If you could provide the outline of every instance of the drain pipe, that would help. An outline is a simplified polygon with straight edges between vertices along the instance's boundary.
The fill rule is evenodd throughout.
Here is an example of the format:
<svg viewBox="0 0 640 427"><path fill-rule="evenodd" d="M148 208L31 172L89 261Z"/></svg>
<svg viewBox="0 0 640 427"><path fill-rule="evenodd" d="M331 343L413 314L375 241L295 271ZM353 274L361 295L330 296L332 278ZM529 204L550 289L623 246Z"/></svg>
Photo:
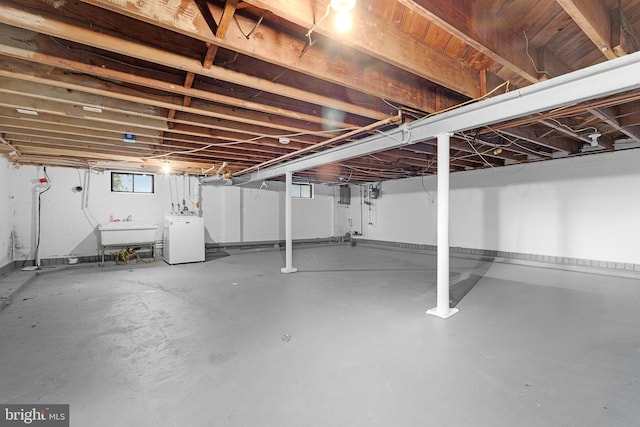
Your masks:
<svg viewBox="0 0 640 427"><path fill-rule="evenodd" d="M458 308L450 308L449 295L449 212L449 179L450 157L450 133L442 133L437 135L437 252L437 307L429 310L425 313L443 318L447 318L458 312Z"/></svg>
<svg viewBox="0 0 640 427"><path fill-rule="evenodd" d="M228 164L227 162L223 162L216 172L215 176L200 178L200 185L207 185L209 184L214 185L221 185L228 186L232 185L232 180L225 178L222 173L224 169Z"/></svg>

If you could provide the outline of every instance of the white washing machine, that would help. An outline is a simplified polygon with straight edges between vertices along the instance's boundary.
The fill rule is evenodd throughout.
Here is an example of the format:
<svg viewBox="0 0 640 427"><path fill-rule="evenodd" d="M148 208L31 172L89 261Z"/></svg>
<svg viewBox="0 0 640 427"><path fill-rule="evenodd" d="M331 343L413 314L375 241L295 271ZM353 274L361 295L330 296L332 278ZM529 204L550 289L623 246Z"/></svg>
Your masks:
<svg viewBox="0 0 640 427"><path fill-rule="evenodd" d="M169 264L175 264L195 262L201 262L205 260L204 223L203 218L191 215L173 215L165 217L163 247L163 259Z"/></svg>

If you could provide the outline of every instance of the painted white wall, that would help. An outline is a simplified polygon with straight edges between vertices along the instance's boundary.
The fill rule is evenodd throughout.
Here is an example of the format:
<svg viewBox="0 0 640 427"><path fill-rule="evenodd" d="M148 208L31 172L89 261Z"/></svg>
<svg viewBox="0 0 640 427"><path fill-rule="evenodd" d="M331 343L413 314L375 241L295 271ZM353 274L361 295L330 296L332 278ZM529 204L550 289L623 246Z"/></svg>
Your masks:
<svg viewBox="0 0 640 427"><path fill-rule="evenodd" d="M376 240L386 240L422 244L436 244L436 205L433 201L435 196L435 179L426 176L424 180L421 178L383 182L380 186L380 195L376 200L366 197L363 206L363 218L366 237ZM395 239L389 239L388 224L397 224L393 233ZM366 193L368 193L368 187L365 187Z"/></svg>
<svg viewBox="0 0 640 427"><path fill-rule="evenodd" d="M3 157L0 157L0 268L13 261L12 238L14 214L14 204L11 181L12 176L10 171L15 168Z"/></svg>
<svg viewBox="0 0 640 427"><path fill-rule="evenodd" d="M352 234L363 232L362 219L362 209L361 205L364 201L361 197L362 186L358 185L350 185L351 197L351 204L338 204L340 192L339 186L334 186L335 204L336 207L334 217L334 228L336 236L344 236L347 232Z"/></svg>
<svg viewBox="0 0 640 427"><path fill-rule="evenodd" d="M121 219L131 216L132 220L161 224L165 211L170 210L170 200L165 176L156 176L156 194L134 194L114 193L110 192L110 173L58 167L46 168L51 184L50 189L41 194L40 220L41 224L40 246L39 253L41 258L58 258L71 256L94 255L98 253L98 236L96 230L97 225L108 223L110 217ZM14 222L16 233L16 260L34 259L37 236L37 199L42 187L37 184L39 178L44 176L44 168L27 166L13 171L12 178L15 197L16 216ZM74 189L79 185L84 189L79 192ZM161 226L156 235L161 237Z"/></svg>
<svg viewBox="0 0 640 427"><path fill-rule="evenodd" d="M486 182L484 203L489 205L495 197L500 207L496 212L486 207L484 221L486 235L483 240L501 250L548 255L633 263L640 263L640 241L637 237L640 230L640 201L638 197L640 181L640 152L636 151L620 152L537 164L521 169L514 167L502 174L491 174L492 179ZM470 243L482 243L480 239L471 239L461 231L456 237L460 247Z"/></svg>
<svg viewBox="0 0 640 427"><path fill-rule="evenodd" d="M500 168L451 174L450 246L631 263L640 263L640 151L632 150ZM364 206L365 230L364 237L369 239L436 245L436 203L432 202L436 196L436 176L384 182L381 197L373 202L371 208Z"/></svg>
<svg viewBox="0 0 640 427"><path fill-rule="evenodd" d="M229 243L238 242L252 242L281 240L285 238L284 208L285 200L285 187L283 182L270 181L264 189L249 187L207 186L203 187L203 216L208 233L207 242ZM293 199L292 204L293 221L292 226L293 239L309 239L330 237L334 235L334 208L335 200L332 187L321 185L314 185L314 199Z"/></svg>
<svg viewBox="0 0 640 427"><path fill-rule="evenodd" d="M494 169L451 174L451 246L632 263L640 263L640 149ZM183 177L156 175L156 194L119 194L110 192L110 174L65 168L47 168L52 184L51 190L42 195L42 229L40 257L47 258L98 254L96 225L107 222L110 215L161 224L166 213L184 199L191 210L196 197L195 180L183 182ZM315 198L310 200L293 200L293 239L338 236L363 229L365 238L436 245L436 176L383 182L380 197L369 206L362 203L359 186L352 186L352 203L347 206L337 204L337 186L315 186ZM203 188L203 210L208 242L226 243L284 239L284 182L269 182L267 189L207 186ZM6 220L0 221L0 266L11 261L11 231L15 232L15 260L33 259L35 245L36 180L44 174L42 168L27 166L16 169L4 159L0 159L0 215ZM72 191L78 185L85 187L82 193ZM156 237L161 240L161 226Z"/></svg>
<svg viewBox="0 0 640 427"><path fill-rule="evenodd" d="M133 220L159 224L156 240L162 240L162 226L165 215L184 206L183 200L189 210L196 210L198 178L172 175L155 175L155 194L134 194L112 193L110 189L110 172L100 172L59 167L46 168L51 181L51 189L41 196L41 219L40 258L57 258L96 255L98 251L97 226L108 222L110 217L121 219L131 216ZM202 210L205 221L207 242L234 243L284 239L284 183L270 182L267 189L203 186ZM16 169L3 159L0 165L0 214L9 220L0 221L0 261L10 262L11 230L15 229L16 241L14 260L34 259L37 234L36 217L38 178L44 176L43 168L27 166ZM332 187L316 185L313 200L293 200L293 239L332 237L334 196ZM82 192L73 191L78 186L84 187Z"/></svg>

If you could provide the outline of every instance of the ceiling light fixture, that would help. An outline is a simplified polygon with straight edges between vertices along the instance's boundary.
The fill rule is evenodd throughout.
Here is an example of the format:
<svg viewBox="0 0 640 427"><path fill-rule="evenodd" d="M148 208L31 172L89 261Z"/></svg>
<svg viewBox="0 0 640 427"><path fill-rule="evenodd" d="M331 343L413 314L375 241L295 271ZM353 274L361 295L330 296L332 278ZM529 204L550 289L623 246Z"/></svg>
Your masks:
<svg viewBox="0 0 640 427"><path fill-rule="evenodd" d="M352 10L355 6L356 2L356 0L331 0L331 7L337 12L348 12Z"/></svg>
<svg viewBox="0 0 640 427"><path fill-rule="evenodd" d="M286 137L280 137L278 140L280 144L286 145L290 143L290 139Z"/></svg>
<svg viewBox="0 0 640 427"><path fill-rule="evenodd" d="M334 26L338 32L344 33L348 31L352 28L352 20L351 15L347 12L338 12L334 20Z"/></svg>
<svg viewBox="0 0 640 427"><path fill-rule="evenodd" d="M171 171L171 166L169 162L168 161L164 163L162 167L162 170L164 174L169 174Z"/></svg>
<svg viewBox="0 0 640 427"><path fill-rule="evenodd" d="M596 132L595 133L589 134L588 137L591 138L591 142L590 143L592 147L594 147L598 146L599 138L601 135L600 133Z"/></svg>
<svg viewBox="0 0 640 427"><path fill-rule="evenodd" d="M352 18L350 13L354 8L357 0L331 0L330 6L337 12L334 22L334 26L338 32L346 32L350 30L352 26Z"/></svg>

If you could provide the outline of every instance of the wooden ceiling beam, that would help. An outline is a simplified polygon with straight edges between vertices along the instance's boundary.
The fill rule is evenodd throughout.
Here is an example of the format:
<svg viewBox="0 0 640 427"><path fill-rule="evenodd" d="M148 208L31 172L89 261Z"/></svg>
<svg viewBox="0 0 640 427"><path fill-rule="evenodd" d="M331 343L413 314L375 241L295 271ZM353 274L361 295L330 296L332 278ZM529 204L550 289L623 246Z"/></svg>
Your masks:
<svg viewBox="0 0 640 427"><path fill-rule="evenodd" d="M65 156L76 158L80 158L88 160L98 159L103 160L117 160L124 161L135 160L139 161L141 157L137 154L123 155L120 153L109 150L84 149L74 148L64 148L56 145L51 147L43 146L36 146L31 140L28 145L21 143L17 144L20 148L23 155L47 155L56 157Z"/></svg>
<svg viewBox="0 0 640 427"><path fill-rule="evenodd" d="M0 107L6 107L14 109L24 109L36 111L39 114L47 114L54 116L65 118L76 118L103 123L109 126L119 126L126 123L128 127L133 127L132 131L144 129L162 130L166 129L166 122L154 118L146 117L142 115L132 115L128 117L126 113L106 110L99 114L85 112L80 105L76 105L61 103L55 100L49 100L42 97L38 98L34 97L29 94L17 94L0 87Z"/></svg>
<svg viewBox="0 0 640 427"><path fill-rule="evenodd" d="M207 117L239 123L245 126L253 125L262 126L268 129L276 129L285 133L300 133L304 134L316 130L307 128L282 125L269 120L258 120L251 118L245 118L241 113L229 111L228 113L212 111L213 105L208 110L191 107L185 107L175 102L168 102L167 97L163 97L156 95L144 94L130 90L125 90L115 85L109 85L107 89L98 89L93 87L71 83L64 81L54 81L34 75L19 74L12 71L4 71L0 61L0 76L9 77L13 77L30 82L50 84L55 86L104 96L110 98L140 103L145 105L162 108L169 110L173 109L184 112ZM48 58L40 56L36 56L38 61L43 61ZM0 55L4 47L0 45Z"/></svg>
<svg viewBox="0 0 640 427"><path fill-rule="evenodd" d="M608 59L613 59L617 57L616 53L614 52L611 40L612 28L610 11L607 8L607 2L600 0L557 0L558 3L596 46L601 53Z"/></svg>
<svg viewBox="0 0 640 427"><path fill-rule="evenodd" d="M110 151L122 154L127 153L143 157L155 154L153 148L146 145L122 143L120 145L97 140L80 138L70 138L63 135L53 135L45 132L29 131L24 132L17 132L11 134L13 140L20 144L28 143L30 147L36 147L40 146L65 148L74 149L92 149L101 150L104 152Z"/></svg>
<svg viewBox="0 0 640 427"><path fill-rule="evenodd" d="M95 100L94 105L99 105L105 110L101 113L84 112L80 106L86 103L77 101L76 92L63 91L59 98L48 99L57 88L30 87L21 93L16 93L0 85L0 93L8 94L0 99L0 105L10 109L7 117L23 121L33 116L22 116L15 111L16 108L30 108L37 103L35 110L40 112L39 116L32 118L30 126L36 126L33 122L50 124L64 122L86 132L97 130L118 132L121 140L124 132L133 132L137 138L147 136L157 138L160 132L166 131L166 121L160 116L129 111L120 106L117 110L109 106L108 102ZM174 121L182 126L178 128L173 128L172 132L209 138L214 137L233 142L260 137L276 139L283 133L260 127L245 125L241 129L233 127L233 123L195 116L190 120L177 119ZM301 135L290 137L289 149L301 148L306 145L315 144L320 140L320 136L310 136ZM262 139L252 143L263 146L265 141ZM15 83L9 82L6 86L13 87Z"/></svg>
<svg viewBox="0 0 640 427"><path fill-rule="evenodd" d="M613 50L617 56L623 56L638 51L640 48L640 37L634 26L630 24L623 10L615 9L611 11L611 23L612 27L611 44Z"/></svg>
<svg viewBox="0 0 640 427"><path fill-rule="evenodd" d="M190 148L211 147L199 152L202 156L220 149L252 156L266 154L281 155L294 150L303 148L304 146L293 142L285 146L272 139L267 139L236 144L239 139L237 134L218 132L209 134L197 129L176 129L164 133L165 142L161 148L184 150L184 144L190 144ZM94 138L98 140L111 141L117 145L129 146L122 143L122 134L128 130L132 130L132 127L125 124L118 126L97 123L89 126L84 120L66 118L63 125L58 118L42 115L32 119L16 119L11 116L2 115L2 110L0 110L0 129L13 134L23 134L40 131L66 135L71 138ZM136 145L141 146L146 145L155 146L159 144L158 132L142 129L136 132Z"/></svg>
<svg viewBox="0 0 640 427"><path fill-rule="evenodd" d="M544 80L566 74L573 71L566 63L546 48L542 47L536 49L537 59L537 66L542 73L540 75L541 80Z"/></svg>
<svg viewBox="0 0 640 427"><path fill-rule="evenodd" d="M629 137L637 140L640 135L640 109L637 103L625 103L618 107L619 116L618 120L621 126L627 132L623 132Z"/></svg>
<svg viewBox="0 0 640 427"><path fill-rule="evenodd" d="M11 133L38 132L49 132L53 134L60 134L69 136L71 138L94 138L97 140L112 141L119 144L123 141L123 130L128 128L124 126L118 127L106 125L102 128L95 126L82 127L79 123L80 119L70 123L57 121L53 118L46 116L39 119L17 119L0 113L0 125L3 131ZM158 143L158 133L151 131L144 132L136 134L136 144L140 144L153 145Z"/></svg>
<svg viewBox="0 0 640 427"><path fill-rule="evenodd" d="M215 34L216 37L223 39L230 24L233 18L238 0L227 0L222 17L219 24L216 24L211 11L207 0L195 0L202 14L211 29ZM202 63L205 69L210 69L217 53L218 46L210 43L206 43L208 48ZM190 71L187 72L183 86L187 89L191 88L196 74ZM176 113L176 110L170 110L168 115L169 121L169 128L173 127L173 119ZM186 94L183 101L184 108L190 106L192 97Z"/></svg>
<svg viewBox="0 0 640 427"><path fill-rule="evenodd" d="M113 93L111 97L115 100L119 99L114 85L95 79L88 80L80 75L73 76L55 69L45 68L42 64L53 66L58 65L64 70L91 75L107 80L119 81L140 86L163 91L177 95L184 95L203 100L244 110L257 112L312 123L318 125L323 124L337 128L344 127L355 127L355 123L340 121L332 121L313 115L271 106L228 96L216 94L208 90L193 88L189 89L173 84L169 81L148 78L95 66L89 66L75 61L65 60L61 65L58 58L47 55L37 54L38 63L25 64L20 62L10 60L0 61L0 74L12 79L35 82L77 91L86 94L95 94L107 97ZM5 54L16 58L28 60L31 56L30 52L13 46L9 46L2 43L0 34L0 55ZM143 97L137 97L135 102L144 104ZM242 114L236 110L236 115ZM265 121L271 123L271 119Z"/></svg>
<svg viewBox="0 0 640 427"><path fill-rule="evenodd" d="M500 132L509 136L512 137L524 140L543 148L568 153L577 153L581 145L564 138L552 138L541 136L533 129L529 127L520 127L516 128L501 129Z"/></svg>
<svg viewBox="0 0 640 427"><path fill-rule="evenodd" d="M245 2L261 9L270 11L290 22L308 29L314 28L313 32L317 33L402 69L469 97L474 98L481 96L479 73L469 67L464 66L462 62L410 37L399 29L361 9L352 14L353 27L345 36L333 29L332 19L318 20L327 10L329 2L324 0L315 2L311 6L308 0L283 0L276 2L265 0L245 0Z"/></svg>
<svg viewBox="0 0 640 427"><path fill-rule="evenodd" d="M555 119L543 119L538 122L548 127L552 128L561 133L575 140L580 141L584 143L590 143L591 139L586 136L583 136L573 130L573 127L567 124Z"/></svg>
<svg viewBox="0 0 640 427"><path fill-rule="evenodd" d="M199 61L171 52L130 40L99 32L62 20L55 16L42 12L31 12L25 8L14 7L7 4L0 4L0 23L36 32L105 50L183 71L190 71L196 74L294 99L301 99L317 105L325 106L357 115L380 120L389 116L385 113L339 100L333 97L324 96L227 69L215 66L210 69L205 69ZM37 51L31 46L32 55L37 57ZM65 61L61 58L60 65Z"/></svg>
<svg viewBox="0 0 640 427"><path fill-rule="evenodd" d="M539 82L539 76L526 54L525 39L515 34L506 21L491 16L492 11L488 8L480 5L474 0L397 0L409 10L410 10L437 24L475 49L531 83ZM479 22L492 23L489 25L478 25Z"/></svg>
<svg viewBox="0 0 640 427"><path fill-rule="evenodd" d="M619 114L614 107L603 107L601 108L594 108L587 110L592 114L599 119L603 121L612 127L625 135L636 142L640 142L640 132L637 127L631 126L623 126L617 118Z"/></svg>
<svg viewBox="0 0 640 427"><path fill-rule="evenodd" d="M122 142L122 130L106 128L102 130L91 128L83 128L79 125L57 123L47 119L41 121L33 120L17 120L6 117L0 116L0 127L5 132L13 136L18 135L24 135L62 140L77 141L81 143L90 142L95 144L128 148L133 147L145 147L155 150L160 141L154 134L136 134L136 140L135 145ZM216 153L234 153L260 158L261 156L280 155L296 148L269 143L233 145L217 144L200 152L199 155L206 156ZM166 151L177 150L185 150L185 144L189 144L189 148L197 148L207 146L216 140L224 141L225 137L220 135L210 136L195 134L165 133L166 137L161 149Z"/></svg>
<svg viewBox="0 0 640 427"><path fill-rule="evenodd" d="M83 2L149 23L265 62L374 96L426 112L434 112L434 88L406 81L406 77L399 78L388 73L380 73L376 67L357 67L331 54L324 53L318 49L311 49L301 57L306 45L306 40L301 40L278 31L263 24L252 38L247 39L236 26L229 26L225 39L217 38L212 34L203 18L196 12L195 16L189 13L177 12L172 2L127 2L127 4L117 0L82 0ZM254 27L256 22L236 14L238 25L247 28ZM452 68L443 70L442 74L453 76L452 70L460 68L459 62L449 58ZM223 10L210 5L217 18L223 15ZM448 99L447 108L460 102L455 99ZM466 86L470 84L466 78L471 76L466 75L461 79ZM382 45L392 47L390 41L384 41ZM432 64L428 63L423 68L431 70ZM310 98L297 97L306 100Z"/></svg>
<svg viewBox="0 0 640 427"><path fill-rule="evenodd" d="M112 152L118 154L123 154L127 153L138 156L142 159L165 157L171 159L179 157L199 159L205 161L229 161L235 164L247 162L247 154L236 150L230 150L223 147L203 152L192 152L193 146L181 145L163 145L159 150L157 145L133 144L124 143L112 144L97 141L42 134L37 132L11 132L11 138L19 147L29 147L32 154L36 153L35 149L40 147L51 148L58 148L66 150L97 150L103 153ZM252 154L253 161L262 161L267 160L271 157L269 153L263 151Z"/></svg>

